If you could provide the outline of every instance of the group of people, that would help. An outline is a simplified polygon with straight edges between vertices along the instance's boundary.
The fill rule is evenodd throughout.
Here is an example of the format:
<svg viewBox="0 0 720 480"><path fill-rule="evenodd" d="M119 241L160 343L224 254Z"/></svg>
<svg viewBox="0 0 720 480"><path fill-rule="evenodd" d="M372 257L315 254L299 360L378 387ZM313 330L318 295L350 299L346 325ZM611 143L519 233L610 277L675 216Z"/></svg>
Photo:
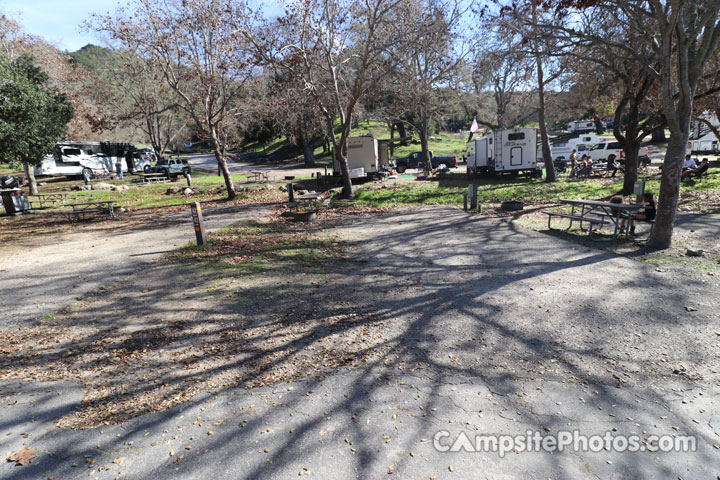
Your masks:
<svg viewBox="0 0 720 480"><path fill-rule="evenodd" d="M588 176L592 173L592 169L593 161L591 157L584 154L579 161L578 159L576 150L573 149L570 155L570 172L568 176L578 178L582 176Z"/></svg>
<svg viewBox="0 0 720 480"><path fill-rule="evenodd" d="M687 178L693 176L693 175L698 177L702 175L709 167L709 162L708 158L704 158L699 163L689 155L686 155L685 161L683 162L682 173L682 178Z"/></svg>

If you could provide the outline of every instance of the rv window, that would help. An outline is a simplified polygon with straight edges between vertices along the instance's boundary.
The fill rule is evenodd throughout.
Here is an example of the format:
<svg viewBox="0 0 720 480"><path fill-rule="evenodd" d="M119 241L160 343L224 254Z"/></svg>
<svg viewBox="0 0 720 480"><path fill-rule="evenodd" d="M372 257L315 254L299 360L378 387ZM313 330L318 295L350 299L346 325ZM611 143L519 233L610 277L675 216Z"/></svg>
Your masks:
<svg viewBox="0 0 720 480"><path fill-rule="evenodd" d="M621 149L622 147L620 143L618 142L612 142L608 144L608 149Z"/></svg>
<svg viewBox="0 0 720 480"><path fill-rule="evenodd" d="M81 155L82 151L78 148L63 148L62 150L62 154L67 156L74 155Z"/></svg>
<svg viewBox="0 0 720 480"><path fill-rule="evenodd" d="M508 134L508 141L524 140L525 138L525 134L521 132L522 133L514 133Z"/></svg>
<svg viewBox="0 0 720 480"><path fill-rule="evenodd" d="M489 140L489 144L492 144L493 143L493 139L491 137Z"/></svg>

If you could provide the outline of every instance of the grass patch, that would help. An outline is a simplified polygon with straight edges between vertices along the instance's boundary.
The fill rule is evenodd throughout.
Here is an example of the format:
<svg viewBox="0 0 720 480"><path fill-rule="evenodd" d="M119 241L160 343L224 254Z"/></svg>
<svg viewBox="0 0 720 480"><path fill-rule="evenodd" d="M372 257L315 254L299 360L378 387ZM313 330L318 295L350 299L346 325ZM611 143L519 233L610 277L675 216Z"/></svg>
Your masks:
<svg viewBox="0 0 720 480"><path fill-rule="evenodd" d="M519 200L529 203L543 203L563 198L586 198L597 199L609 197L622 187L619 183L607 180L591 181L571 181L563 180L553 183L546 183L540 179L506 178L473 181L478 185L478 199L480 203L499 203L506 200ZM469 181L464 175L452 175L433 183L424 182L420 184L396 184L390 187L381 189L367 188L359 188L356 192L357 199L352 204L359 206L373 206L384 207L396 205L421 204L447 204L462 205Z"/></svg>
<svg viewBox="0 0 720 480"><path fill-rule="evenodd" d="M331 264L337 261L340 254L334 240L318 238L312 234L288 222L279 220L270 222L247 221L208 235L208 244L204 246L187 246L170 255L172 260L185 264L198 267L204 270L221 272L225 275L239 276L256 275L282 270L289 273L298 272L309 274L322 274L327 272Z"/></svg>

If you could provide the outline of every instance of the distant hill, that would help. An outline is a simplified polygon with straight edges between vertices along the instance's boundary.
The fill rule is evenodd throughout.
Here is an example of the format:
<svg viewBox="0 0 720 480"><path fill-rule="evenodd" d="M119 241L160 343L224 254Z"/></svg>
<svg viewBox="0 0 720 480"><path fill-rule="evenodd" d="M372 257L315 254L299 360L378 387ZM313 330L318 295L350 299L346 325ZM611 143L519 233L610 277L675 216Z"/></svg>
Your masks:
<svg viewBox="0 0 720 480"><path fill-rule="evenodd" d="M89 44L76 51L69 54L76 62L102 78L109 71L114 69L121 61L119 56L113 50L95 45Z"/></svg>

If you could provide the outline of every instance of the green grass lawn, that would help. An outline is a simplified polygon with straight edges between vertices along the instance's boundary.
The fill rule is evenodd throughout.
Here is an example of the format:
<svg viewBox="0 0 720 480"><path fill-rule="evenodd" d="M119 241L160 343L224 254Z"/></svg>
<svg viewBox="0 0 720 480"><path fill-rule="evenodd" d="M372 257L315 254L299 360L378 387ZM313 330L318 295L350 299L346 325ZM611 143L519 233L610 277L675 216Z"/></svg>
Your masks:
<svg viewBox="0 0 720 480"><path fill-rule="evenodd" d="M547 183L541 179L500 177L493 179L473 179L474 183L478 185L478 202L483 203L498 203L508 200L517 200L529 203L546 203L555 201L561 198L576 199L608 199L622 188L622 177L611 178L605 177L582 180L572 180L562 177L555 183ZM351 203L358 206L371 206L384 207L396 205L425 204L440 204L463 205L463 196L468 190L469 178L460 174L453 174L432 182L419 182L415 184L396 184L388 188L376 189L371 186L361 186L356 191L356 199ZM720 171L712 171L700 180L686 180L682 182L681 189L682 202L697 211L706 211L703 207L703 199L717 195L720 191ZM660 180L646 180L645 190L658 195Z"/></svg>
<svg viewBox="0 0 720 480"><path fill-rule="evenodd" d="M186 196L181 194L166 194L168 188L173 187L184 189L187 185L183 178L176 182L153 184L143 184L138 176L125 176L123 180L109 180L103 182L118 185L126 185L131 188L125 191L103 191L97 190L68 192L70 186L83 184L76 180L70 181L50 182L39 187L40 193L64 192L69 194L73 202L78 203L90 201L114 201L117 205L133 209L138 208L155 208L189 204L196 201L204 202L215 201L221 201L227 197L226 191L209 191L224 186L224 178L214 175L193 175L193 190L202 189L204 193ZM242 188L246 187L249 191L237 191L238 200L251 199L259 201L274 201L283 197L272 184L270 190L266 190L258 185L242 185L248 175L231 175L236 187ZM0 208L0 213L5 211Z"/></svg>

